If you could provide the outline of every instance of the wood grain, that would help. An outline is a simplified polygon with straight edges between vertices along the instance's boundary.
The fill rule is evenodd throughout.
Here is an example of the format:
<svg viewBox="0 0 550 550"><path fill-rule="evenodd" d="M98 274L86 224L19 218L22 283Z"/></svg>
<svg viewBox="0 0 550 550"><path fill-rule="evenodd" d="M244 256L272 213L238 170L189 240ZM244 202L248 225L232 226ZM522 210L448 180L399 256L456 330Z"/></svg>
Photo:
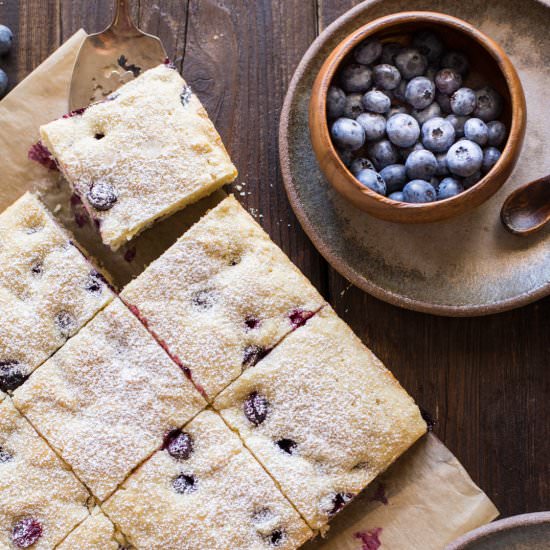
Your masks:
<svg viewBox="0 0 550 550"><path fill-rule="evenodd" d="M236 196L258 216L258 220L373 350L391 367L400 381L436 419L435 431L458 457L475 480L495 502L504 516L550 508L549 464L550 450L550 367L550 298L516 311L479 319L445 319L402 310L381 302L356 289L327 266L308 241L290 210L280 179L277 157L277 124L282 101L293 70L317 32L358 1L345 0L170 0L136 0L133 10L144 30L160 35L169 53L180 62L183 72L205 104L221 132L241 174ZM0 62L15 84L80 27L96 32L106 26L112 17L111 0L6 0L0 3L0 22L13 28L17 39L14 51Z"/></svg>

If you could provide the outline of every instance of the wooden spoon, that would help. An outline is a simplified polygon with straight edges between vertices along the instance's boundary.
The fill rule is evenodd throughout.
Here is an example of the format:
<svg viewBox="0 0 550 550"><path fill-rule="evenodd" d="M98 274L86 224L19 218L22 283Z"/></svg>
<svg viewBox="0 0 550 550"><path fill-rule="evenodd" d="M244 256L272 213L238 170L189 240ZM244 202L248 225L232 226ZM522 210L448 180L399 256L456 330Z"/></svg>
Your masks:
<svg viewBox="0 0 550 550"><path fill-rule="evenodd" d="M548 175L525 185L517 189L508 196L503 205L501 211L501 220L506 229L516 235L527 236L539 231L545 225L550 221L550 175Z"/></svg>

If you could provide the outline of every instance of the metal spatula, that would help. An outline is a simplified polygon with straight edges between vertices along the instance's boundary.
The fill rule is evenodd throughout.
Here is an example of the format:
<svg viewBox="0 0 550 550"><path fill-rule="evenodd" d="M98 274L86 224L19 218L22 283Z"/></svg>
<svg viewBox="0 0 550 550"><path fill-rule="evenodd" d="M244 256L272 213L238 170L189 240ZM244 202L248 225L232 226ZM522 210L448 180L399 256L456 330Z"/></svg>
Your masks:
<svg viewBox="0 0 550 550"><path fill-rule="evenodd" d="M115 16L111 25L103 32L89 35L82 44L76 60L70 88L69 107L71 111L85 107L94 102L100 101L123 84L136 77L143 71L163 63L167 57L163 46L159 38L147 34L138 29L130 17L128 0L117 0Z"/></svg>

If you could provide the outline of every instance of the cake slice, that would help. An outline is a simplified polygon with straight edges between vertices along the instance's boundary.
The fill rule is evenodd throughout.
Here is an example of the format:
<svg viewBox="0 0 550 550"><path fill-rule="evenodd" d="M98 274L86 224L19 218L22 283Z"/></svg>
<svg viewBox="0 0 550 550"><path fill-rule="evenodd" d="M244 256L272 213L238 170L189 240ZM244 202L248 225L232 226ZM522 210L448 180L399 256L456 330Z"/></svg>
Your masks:
<svg viewBox="0 0 550 550"><path fill-rule="evenodd" d="M283 492L313 529L323 530L327 522L373 479L382 472L426 431L426 426L415 403L377 358L367 349L344 322L327 306L299 330L292 333L254 368L247 371L218 396L214 404L230 427L238 432L247 446L280 486Z"/></svg>
<svg viewBox="0 0 550 550"><path fill-rule="evenodd" d="M165 447L142 465L104 505L104 510L137 548L157 549L266 550L273 548L288 550L297 548L313 534L280 492L272 480L244 447L238 437L230 431L218 415L208 410L201 413L180 432L173 432L167 439Z"/></svg>
<svg viewBox="0 0 550 550"><path fill-rule="evenodd" d="M200 389L211 399L247 368L252 366L265 355L289 332L302 325L324 305L324 300L308 281L233 197L228 197L206 215L178 240L175 244L123 290L121 297L155 335L176 362L182 366Z"/></svg>
<svg viewBox="0 0 550 550"><path fill-rule="evenodd" d="M113 524L97 506L92 512L92 514L73 531L69 534L61 544L55 550L129 550L132 548L121 533L116 530Z"/></svg>
<svg viewBox="0 0 550 550"><path fill-rule="evenodd" d="M0 323L0 391L11 392L23 382L29 374L60 347L101 309L113 299L113 294L103 278L74 245L67 234L55 223L39 200L28 192L0 215Z"/></svg>
<svg viewBox="0 0 550 550"><path fill-rule="evenodd" d="M15 408L8 397L0 405L0 548L13 550L32 547L33 550L53 549L74 527L88 516L89 493L31 426Z"/></svg>
<svg viewBox="0 0 550 550"><path fill-rule="evenodd" d="M40 128L42 141L54 157L59 167L98 225L103 242L115 250L156 221L211 193L236 178L237 172L204 108L177 71L165 64L145 72L119 89L104 101L45 125Z"/></svg>
<svg viewBox="0 0 550 550"><path fill-rule="evenodd" d="M202 397L141 324L120 301L116 300L100 313L56 354L38 369L23 386L14 393L14 404L26 416L100 501L108 497L136 466L162 445L164 434L183 425L206 405Z"/></svg>

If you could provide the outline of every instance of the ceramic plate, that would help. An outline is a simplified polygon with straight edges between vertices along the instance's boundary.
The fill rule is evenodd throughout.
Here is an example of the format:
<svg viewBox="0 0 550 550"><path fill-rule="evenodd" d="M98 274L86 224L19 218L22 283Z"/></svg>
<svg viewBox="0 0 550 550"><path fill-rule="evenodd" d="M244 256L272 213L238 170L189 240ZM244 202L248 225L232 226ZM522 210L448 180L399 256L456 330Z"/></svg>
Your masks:
<svg viewBox="0 0 550 550"><path fill-rule="evenodd" d="M550 140L550 124L548 120L548 93L544 92L550 81L550 36L547 27L550 16L550 5L534 0L522 0L520 10L516 0L489 0L481 3L476 0L423 2L418 0L370 0L355 7L325 29L305 54L292 79L281 116L280 135L280 158L284 182L292 206L306 232L317 248L332 266L355 285L379 298L400 306L424 312L454 316L482 315L502 311L523 305L550 294L550 226L529 238L516 237L505 231L499 222L499 210L506 196L516 187L550 173L550 155L545 154ZM421 225L404 225L381 221L359 211L333 190L321 173L311 146L308 125L308 106L312 84L327 55L350 32L376 18L407 9L440 11L467 20L501 44L518 70L526 94L528 117L526 137L520 159L508 182L488 201L473 211L448 221Z"/></svg>

